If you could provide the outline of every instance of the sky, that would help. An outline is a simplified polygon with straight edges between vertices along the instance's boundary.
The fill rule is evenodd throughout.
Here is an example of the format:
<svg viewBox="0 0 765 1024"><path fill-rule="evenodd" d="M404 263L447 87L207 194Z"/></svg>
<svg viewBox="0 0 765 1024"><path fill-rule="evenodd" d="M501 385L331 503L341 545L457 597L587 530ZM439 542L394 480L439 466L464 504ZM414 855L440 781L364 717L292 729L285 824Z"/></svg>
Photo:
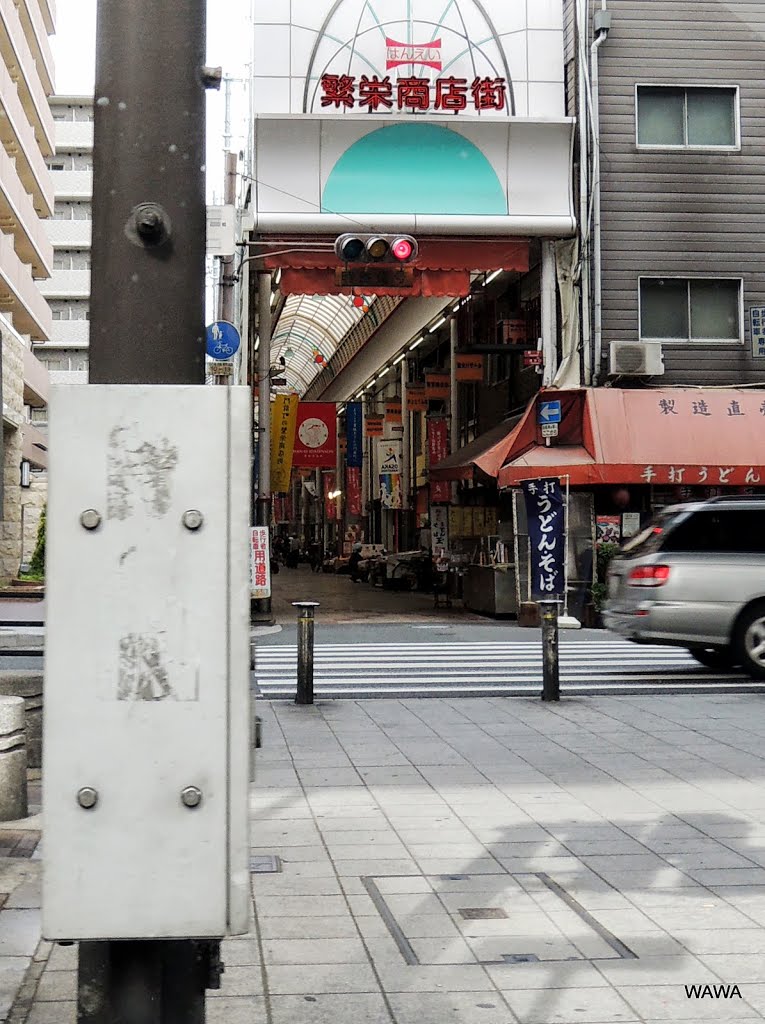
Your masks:
<svg viewBox="0 0 765 1024"><path fill-rule="evenodd" d="M56 73L56 93L64 95L93 93L95 72L95 52L96 0L57 0L57 31L51 42L54 54ZM247 78L250 56L250 0L208 0L207 61L209 65L223 67L224 74L237 79ZM208 200L220 200L223 184L224 89L219 93L208 91ZM248 123L248 106L245 84L233 83L231 88L232 110L232 150L239 151L246 146Z"/></svg>

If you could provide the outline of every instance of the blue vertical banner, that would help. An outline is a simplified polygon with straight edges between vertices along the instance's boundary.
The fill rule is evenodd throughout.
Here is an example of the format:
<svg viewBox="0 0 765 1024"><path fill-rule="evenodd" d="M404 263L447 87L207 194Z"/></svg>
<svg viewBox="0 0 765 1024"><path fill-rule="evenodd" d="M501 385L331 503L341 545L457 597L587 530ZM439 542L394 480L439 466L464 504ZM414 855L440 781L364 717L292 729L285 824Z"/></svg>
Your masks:
<svg viewBox="0 0 765 1024"><path fill-rule="evenodd" d="M347 403L346 408L346 434L347 442L346 465L351 468L361 468L363 464L363 426L362 407L361 403Z"/></svg>
<svg viewBox="0 0 765 1024"><path fill-rule="evenodd" d="M548 600L563 597L565 590L565 513L564 504L559 478L546 478L521 482L526 506L531 552L530 568L532 597L537 600Z"/></svg>

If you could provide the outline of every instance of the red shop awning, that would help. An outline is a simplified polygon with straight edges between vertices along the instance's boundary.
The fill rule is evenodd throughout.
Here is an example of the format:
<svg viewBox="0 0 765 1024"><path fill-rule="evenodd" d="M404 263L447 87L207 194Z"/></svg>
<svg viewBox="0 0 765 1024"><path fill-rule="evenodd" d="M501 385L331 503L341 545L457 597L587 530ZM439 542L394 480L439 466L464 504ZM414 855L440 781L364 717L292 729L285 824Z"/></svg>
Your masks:
<svg viewBox="0 0 765 1024"><path fill-rule="evenodd" d="M455 453L449 455L429 472L430 480L443 481L478 480L484 478L495 479L512 446L514 433L521 417L516 416L506 420L487 431Z"/></svg>
<svg viewBox="0 0 765 1024"><path fill-rule="evenodd" d="M498 476L499 487L509 487L536 476L568 476L572 485L625 484L732 487L765 484L765 392L746 389L662 388L639 389L593 388L574 391L542 391L529 406L513 436L513 442ZM538 422L539 401L561 400L562 418L558 435L547 447Z"/></svg>

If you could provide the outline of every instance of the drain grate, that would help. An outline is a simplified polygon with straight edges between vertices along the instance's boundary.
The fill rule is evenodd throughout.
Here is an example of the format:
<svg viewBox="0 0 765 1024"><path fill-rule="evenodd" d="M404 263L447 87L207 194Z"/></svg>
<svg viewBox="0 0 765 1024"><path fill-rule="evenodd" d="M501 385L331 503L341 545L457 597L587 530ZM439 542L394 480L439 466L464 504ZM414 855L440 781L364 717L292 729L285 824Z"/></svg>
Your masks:
<svg viewBox="0 0 765 1024"><path fill-rule="evenodd" d="M503 909L495 907L487 908L460 908L458 911L463 918L469 920L486 920L507 919L508 915Z"/></svg>
<svg viewBox="0 0 765 1024"><path fill-rule="evenodd" d="M280 858L275 855L259 855L250 857L250 873L280 873L282 867Z"/></svg>

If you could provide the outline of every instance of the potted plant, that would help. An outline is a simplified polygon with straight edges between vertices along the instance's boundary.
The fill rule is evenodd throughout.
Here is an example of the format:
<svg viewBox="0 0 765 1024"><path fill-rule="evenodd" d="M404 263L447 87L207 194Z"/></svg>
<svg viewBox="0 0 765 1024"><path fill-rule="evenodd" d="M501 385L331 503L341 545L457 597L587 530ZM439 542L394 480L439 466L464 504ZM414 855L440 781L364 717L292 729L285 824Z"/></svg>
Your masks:
<svg viewBox="0 0 765 1024"><path fill-rule="evenodd" d="M591 598L596 620L595 624L597 628L602 628L602 609L607 597L607 586L606 582L608 568L612 559L620 550L620 545L614 542L604 541L596 545L596 578L591 589Z"/></svg>

